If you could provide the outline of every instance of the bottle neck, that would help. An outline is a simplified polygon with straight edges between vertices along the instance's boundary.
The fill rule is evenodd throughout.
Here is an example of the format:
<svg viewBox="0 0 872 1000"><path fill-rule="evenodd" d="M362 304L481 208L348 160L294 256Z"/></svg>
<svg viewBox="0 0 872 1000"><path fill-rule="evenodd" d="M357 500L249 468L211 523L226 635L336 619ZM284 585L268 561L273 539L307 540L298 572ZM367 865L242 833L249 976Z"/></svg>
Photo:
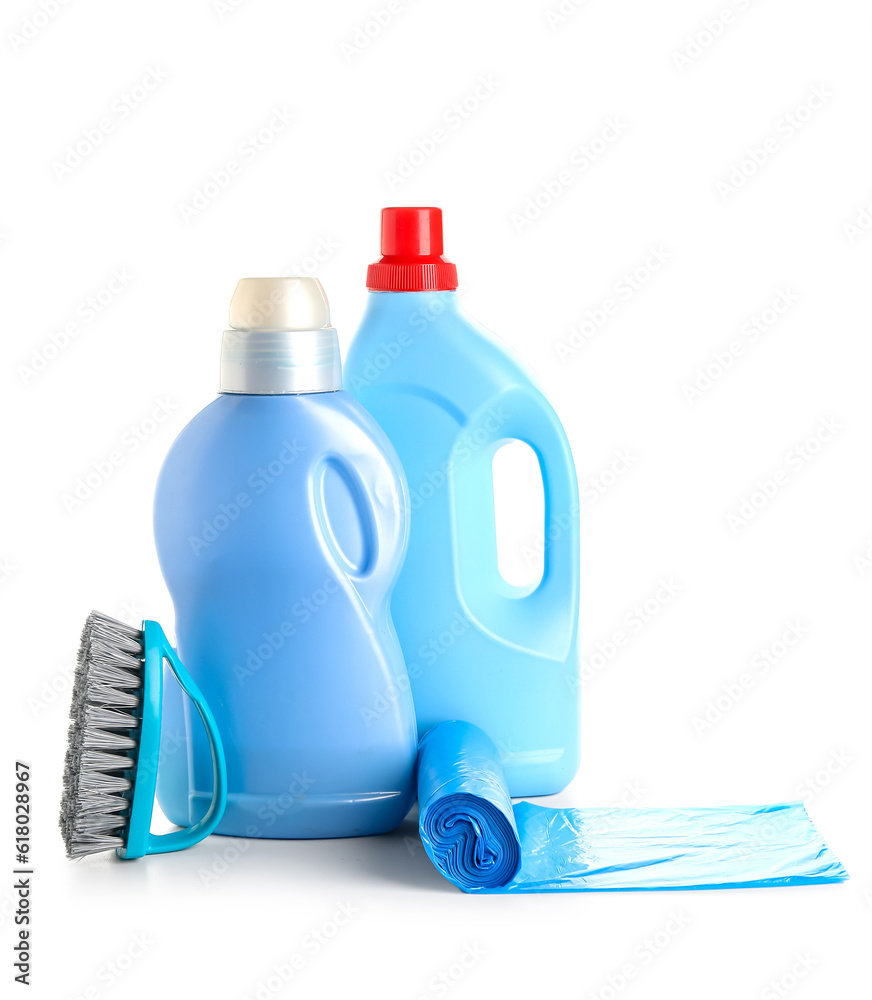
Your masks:
<svg viewBox="0 0 872 1000"><path fill-rule="evenodd" d="M337 332L333 327L314 330L279 331L230 329L223 333L221 352L219 392L264 395L314 393L342 390L341 363Z"/></svg>
<svg viewBox="0 0 872 1000"><path fill-rule="evenodd" d="M441 291L419 291L403 292L369 291L367 297L366 318L389 315L395 319L399 316L413 325L420 325L420 321L431 322L444 314L457 314L460 308L456 291L439 290Z"/></svg>

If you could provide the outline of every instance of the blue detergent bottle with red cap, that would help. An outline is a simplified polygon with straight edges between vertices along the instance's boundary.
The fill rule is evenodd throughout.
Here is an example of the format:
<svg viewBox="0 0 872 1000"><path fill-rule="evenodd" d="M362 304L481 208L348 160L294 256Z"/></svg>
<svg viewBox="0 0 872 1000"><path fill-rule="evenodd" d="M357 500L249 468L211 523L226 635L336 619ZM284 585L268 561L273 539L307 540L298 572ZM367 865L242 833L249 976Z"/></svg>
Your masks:
<svg viewBox="0 0 872 1000"><path fill-rule="evenodd" d="M381 259L368 268L368 306L345 362L346 387L381 425L400 457L409 484L411 529L407 554L392 600L392 614L405 658L420 733L445 720L461 719L483 728L498 747L512 796L551 794L566 787L579 764L578 618L579 584L578 486L570 448L562 425L529 371L494 336L467 318L457 304L457 268L443 257L442 212L434 207L384 208L381 221ZM541 579L531 586L515 586L502 576L498 562L493 460L500 447L516 439L529 445L538 460L544 496L544 561Z"/></svg>

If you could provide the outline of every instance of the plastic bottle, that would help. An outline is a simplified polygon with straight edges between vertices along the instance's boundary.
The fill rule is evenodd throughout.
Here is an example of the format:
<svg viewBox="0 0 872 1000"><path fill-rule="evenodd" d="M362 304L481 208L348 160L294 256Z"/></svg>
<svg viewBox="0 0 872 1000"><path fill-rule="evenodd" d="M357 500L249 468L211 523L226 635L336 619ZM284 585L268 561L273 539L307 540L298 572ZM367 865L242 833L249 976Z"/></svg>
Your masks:
<svg viewBox="0 0 872 1000"><path fill-rule="evenodd" d="M230 304L230 327L222 341L220 395L185 427L167 455L157 486L154 519L158 558L175 606L178 654L213 710L227 755L228 803L217 833L272 838L340 837L385 832L400 824L413 801L417 735L409 685L388 604L407 544L407 489L398 457L372 418L342 388L337 336L321 284L312 278L241 279ZM171 683L164 693L164 742L157 793L162 810L175 823L188 826L204 811L212 793L206 737Z"/></svg>
<svg viewBox="0 0 872 1000"><path fill-rule="evenodd" d="M437 723L457 718L481 727L498 746L512 796L555 793L567 785L577 770L579 758L579 717L577 639L579 584L578 488L569 444L558 418L527 371L497 340L463 315L457 304L455 267L443 258L441 210L434 208L389 208L382 210L381 259L368 269L368 308L345 361L346 386L383 427L402 460L410 490L411 528L409 548L391 606L412 686L420 733ZM527 443L538 457L545 496L544 575L532 591L507 584L498 570L492 462L498 448L513 438Z"/></svg>

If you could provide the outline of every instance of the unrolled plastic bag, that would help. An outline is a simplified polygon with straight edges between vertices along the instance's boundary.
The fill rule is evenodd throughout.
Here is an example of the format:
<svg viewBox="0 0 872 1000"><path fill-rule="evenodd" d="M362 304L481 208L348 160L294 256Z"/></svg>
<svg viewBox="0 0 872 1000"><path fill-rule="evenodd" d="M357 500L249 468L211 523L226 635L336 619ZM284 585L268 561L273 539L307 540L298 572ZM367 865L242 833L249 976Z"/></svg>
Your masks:
<svg viewBox="0 0 872 1000"><path fill-rule="evenodd" d="M507 893L718 888L795 885L844 881L848 874L815 829L802 803L714 808L612 808L556 809L523 802L512 806L495 745L481 729L466 722L444 722L430 729L420 743L418 765L419 829L424 848L440 873L467 893Z"/></svg>

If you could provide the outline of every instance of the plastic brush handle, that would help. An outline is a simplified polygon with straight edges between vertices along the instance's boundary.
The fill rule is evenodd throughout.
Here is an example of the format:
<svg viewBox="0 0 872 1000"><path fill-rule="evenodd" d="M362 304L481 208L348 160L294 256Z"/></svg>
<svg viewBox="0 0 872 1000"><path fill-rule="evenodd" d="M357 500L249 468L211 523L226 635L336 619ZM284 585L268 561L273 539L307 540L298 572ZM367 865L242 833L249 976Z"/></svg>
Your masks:
<svg viewBox="0 0 872 1000"><path fill-rule="evenodd" d="M220 821L226 805L227 787L226 764L222 745L215 720L201 692L180 661L160 625L152 621L143 621L145 659L143 674L142 715L139 751L126 847L117 850L119 857L131 859L150 854L172 852L192 846L210 834ZM152 835L150 830L160 752L161 715L164 660L168 661L175 678L196 707L205 728L210 748L213 772L213 790L211 803L205 815L190 827L162 835Z"/></svg>

